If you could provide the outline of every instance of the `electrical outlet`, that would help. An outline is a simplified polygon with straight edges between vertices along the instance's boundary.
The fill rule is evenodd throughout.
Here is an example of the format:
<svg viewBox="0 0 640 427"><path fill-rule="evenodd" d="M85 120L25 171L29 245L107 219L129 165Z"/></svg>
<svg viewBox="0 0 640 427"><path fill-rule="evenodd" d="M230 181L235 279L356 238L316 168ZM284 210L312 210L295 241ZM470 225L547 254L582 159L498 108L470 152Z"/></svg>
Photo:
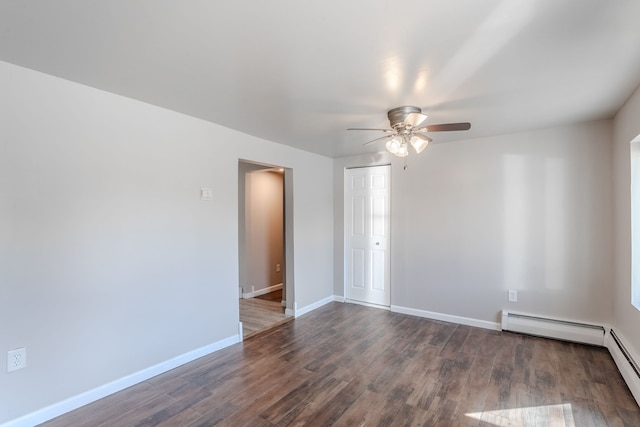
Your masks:
<svg viewBox="0 0 640 427"><path fill-rule="evenodd" d="M511 302L517 302L518 298L517 291L515 290L509 290L508 293L508 301Z"/></svg>
<svg viewBox="0 0 640 427"><path fill-rule="evenodd" d="M26 367L26 348L19 348L14 350L8 351L7 356L7 372L12 372Z"/></svg>

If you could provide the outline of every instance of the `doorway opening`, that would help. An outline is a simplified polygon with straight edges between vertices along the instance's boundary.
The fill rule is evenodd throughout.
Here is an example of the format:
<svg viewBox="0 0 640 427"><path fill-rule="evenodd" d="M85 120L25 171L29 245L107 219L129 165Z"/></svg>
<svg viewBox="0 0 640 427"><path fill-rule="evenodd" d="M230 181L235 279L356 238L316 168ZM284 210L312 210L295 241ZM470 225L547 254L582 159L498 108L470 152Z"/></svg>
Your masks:
<svg viewBox="0 0 640 427"><path fill-rule="evenodd" d="M283 167L240 160L238 168L239 232L239 305L243 340L292 319L294 303L292 230L292 170Z"/></svg>

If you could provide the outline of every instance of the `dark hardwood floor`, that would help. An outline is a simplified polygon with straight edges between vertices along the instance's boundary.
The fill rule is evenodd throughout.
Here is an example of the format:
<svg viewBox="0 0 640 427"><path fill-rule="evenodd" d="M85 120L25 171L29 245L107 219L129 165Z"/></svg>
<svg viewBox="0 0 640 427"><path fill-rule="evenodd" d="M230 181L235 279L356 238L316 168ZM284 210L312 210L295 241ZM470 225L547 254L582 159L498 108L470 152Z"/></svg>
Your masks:
<svg viewBox="0 0 640 427"><path fill-rule="evenodd" d="M282 289L281 289L265 294L254 297L256 298L268 301L274 301L280 303L282 300L283 293Z"/></svg>
<svg viewBox="0 0 640 427"><path fill-rule="evenodd" d="M320 426L338 425L437 426L640 426L640 411L606 349L428 320L350 304L331 303L297 319L260 334L249 340L214 353L67 414L46 424L50 426Z"/></svg>

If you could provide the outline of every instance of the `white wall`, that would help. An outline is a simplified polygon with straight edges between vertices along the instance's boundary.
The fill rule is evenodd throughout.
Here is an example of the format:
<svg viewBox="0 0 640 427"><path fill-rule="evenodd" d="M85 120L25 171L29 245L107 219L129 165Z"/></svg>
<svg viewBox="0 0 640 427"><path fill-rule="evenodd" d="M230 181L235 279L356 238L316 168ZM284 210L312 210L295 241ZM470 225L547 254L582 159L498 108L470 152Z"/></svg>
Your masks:
<svg viewBox="0 0 640 427"><path fill-rule="evenodd" d="M577 320L607 323L611 321L612 242L610 121L601 121L501 136L430 145L420 156L413 153L408 157L408 170L403 170L403 160L385 154L338 159L334 163L335 223L335 253L334 294L343 295L343 167L387 163L392 160L391 305L498 323L499 311L504 308ZM507 289L516 289L519 294L519 303L507 303Z"/></svg>
<svg viewBox="0 0 640 427"><path fill-rule="evenodd" d="M15 66L0 61L0 278L0 354L17 347L27 347L28 368L8 374L0 368L0 423L28 413L161 362L237 334L238 316L238 159L290 166L294 177L294 234L296 301L300 308L332 295L333 244L332 163L330 159L255 138L204 121ZM215 199L206 202L199 199L199 187L213 187Z"/></svg>
<svg viewBox="0 0 640 427"><path fill-rule="evenodd" d="M631 303L631 235L630 146L631 141L640 134L640 88L638 88L625 105L617 114L613 122L613 136L614 144L613 167L615 222L614 271L615 282L614 293L614 325L617 333L623 337L625 346L631 350L636 361L640 361L640 312Z"/></svg>

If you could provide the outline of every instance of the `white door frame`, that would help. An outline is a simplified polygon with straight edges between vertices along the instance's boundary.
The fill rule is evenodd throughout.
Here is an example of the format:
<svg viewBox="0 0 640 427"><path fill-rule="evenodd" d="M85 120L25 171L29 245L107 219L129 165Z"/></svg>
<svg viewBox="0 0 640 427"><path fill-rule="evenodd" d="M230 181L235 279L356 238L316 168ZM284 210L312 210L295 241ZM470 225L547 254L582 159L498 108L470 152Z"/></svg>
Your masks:
<svg viewBox="0 0 640 427"><path fill-rule="evenodd" d="M285 314L294 316L296 307L295 296L294 267L294 238L293 234L294 226L294 219L293 214L294 210L293 189L293 171L291 168L240 158L237 163L251 164L268 168L273 168L282 169L283 173L284 208L283 212L284 218L283 233L284 231L283 271L283 278L284 294L286 298ZM244 197L244 187L239 192L239 197ZM239 249L239 258L245 255ZM245 209L243 201L241 208ZM242 261L238 259L239 265ZM244 236L239 234L239 238ZM240 207L240 199L238 202Z"/></svg>

